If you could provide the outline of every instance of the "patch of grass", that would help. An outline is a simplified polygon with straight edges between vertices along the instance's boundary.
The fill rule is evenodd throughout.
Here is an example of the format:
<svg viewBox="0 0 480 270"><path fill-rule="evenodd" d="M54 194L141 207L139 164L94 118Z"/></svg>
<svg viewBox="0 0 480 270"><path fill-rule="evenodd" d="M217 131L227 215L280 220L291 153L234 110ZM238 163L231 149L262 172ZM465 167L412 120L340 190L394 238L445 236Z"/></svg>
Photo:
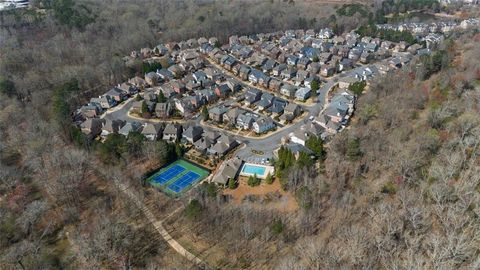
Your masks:
<svg viewBox="0 0 480 270"><path fill-rule="evenodd" d="M274 235L278 235L282 233L284 229L284 225L280 219L276 219L272 224L270 228L272 232Z"/></svg>
<svg viewBox="0 0 480 270"><path fill-rule="evenodd" d="M193 200L191 200L189 204L187 206L184 211L186 217L191 219L198 218L200 215L203 209L203 208L199 201L195 199Z"/></svg>
<svg viewBox="0 0 480 270"><path fill-rule="evenodd" d="M391 181L387 182L382 188L382 193L389 194L395 194L397 190L396 184Z"/></svg>

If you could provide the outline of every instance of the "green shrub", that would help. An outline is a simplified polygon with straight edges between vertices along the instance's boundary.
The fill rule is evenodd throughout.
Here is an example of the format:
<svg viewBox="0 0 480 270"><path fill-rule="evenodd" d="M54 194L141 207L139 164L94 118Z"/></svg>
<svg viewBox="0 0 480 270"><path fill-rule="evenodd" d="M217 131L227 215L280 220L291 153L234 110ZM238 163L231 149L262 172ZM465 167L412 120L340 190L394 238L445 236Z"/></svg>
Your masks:
<svg viewBox="0 0 480 270"><path fill-rule="evenodd" d="M217 187L215 183L211 182L207 184L206 191L208 197L212 197L212 198L216 197L217 193Z"/></svg>
<svg viewBox="0 0 480 270"><path fill-rule="evenodd" d="M266 177L265 182L268 184L272 184L274 182L274 178L269 172Z"/></svg>
<svg viewBox="0 0 480 270"><path fill-rule="evenodd" d="M247 184L252 187L260 185L261 181L257 176L256 173L254 176L250 176L248 179Z"/></svg>
<svg viewBox="0 0 480 270"><path fill-rule="evenodd" d="M382 193L389 194L395 194L397 189L396 184L391 181L387 182L382 188Z"/></svg>
<svg viewBox="0 0 480 270"><path fill-rule="evenodd" d="M284 229L284 225L280 219L276 219L272 224L270 228L272 232L274 235L278 235L282 233Z"/></svg>
<svg viewBox="0 0 480 270"><path fill-rule="evenodd" d="M310 209L312 206L313 205L312 200L312 192L306 186L302 186L296 193L296 195L297 201L302 208L306 210Z"/></svg>
<svg viewBox="0 0 480 270"><path fill-rule="evenodd" d="M192 199L185 209L185 213L184 211L186 217L191 219L199 217L202 211L202 207L203 208L199 201L195 199Z"/></svg>
<svg viewBox="0 0 480 270"><path fill-rule="evenodd" d="M360 142L358 138L354 138L354 139L349 140L347 147L347 157L352 161L358 160L362 155L363 154L360 147Z"/></svg>
<svg viewBox="0 0 480 270"><path fill-rule="evenodd" d="M228 185L230 189L235 189L237 186L237 181L236 183L235 179L231 178L230 180L229 178Z"/></svg>

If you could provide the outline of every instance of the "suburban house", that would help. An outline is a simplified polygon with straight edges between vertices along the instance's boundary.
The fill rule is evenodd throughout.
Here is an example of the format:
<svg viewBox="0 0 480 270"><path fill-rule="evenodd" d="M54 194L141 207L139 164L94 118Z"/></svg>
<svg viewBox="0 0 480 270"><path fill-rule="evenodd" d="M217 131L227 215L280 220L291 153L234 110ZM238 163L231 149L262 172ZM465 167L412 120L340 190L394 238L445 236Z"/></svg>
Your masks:
<svg viewBox="0 0 480 270"><path fill-rule="evenodd" d="M374 54L373 54L369 52L364 51L361 55L360 58L360 62L364 64L366 64L373 60L374 58Z"/></svg>
<svg viewBox="0 0 480 270"><path fill-rule="evenodd" d="M355 47L350 50L348 55L348 59L351 59L353 61L357 61L360 57L363 51L363 49L358 47Z"/></svg>
<svg viewBox="0 0 480 270"><path fill-rule="evenodd" d="M281 94L289 98L293 98L294 97L297 90L298 89L294 86L289 84L285 84L281 87L280 92Z"/></svg>
<svg viewBox="0 0 480 270"><path fill-rule="evenodd" d="M174 78L174 75L170 70L163 68L162 69L158 69L156 72L159 78L164 81L168 81Z"/></svg>
<svg viewBox="0 0 480 270"><path fill-rule="evenodd" d="M231 137L224 134L219 138L218 139L216 143L212 146L210 148L208 151L209 153L218 157L221 157L227 154L227 153L238 145L238 142Z"/></svg>
<svg viewBox="0 0 480 270"><path fill-rule="evenodd" d="M202 86L201 83L196 81L192 78L193 79L188 80L185 86L187 90L192 91L196 90L201 89Z"/></svg>
<svg viewBox="0 0 480 270"><path fill-rule="evenodd" d="M348 76L340 78L338 83L340 88L347 88L352 84L353 84L362 80L362 79L357 76L353 75L349 75L351 76Z"/></svg>
<svg viewBox="0 0 480 270"><path fill-rule="evenodd" d="M109 119L105 119L103 124L101 133L101 137L106 138L109 134L118 133L119 130L125 125L125 121L117 119L113 120Z"/></svg>
<svg viewBox="0 0 480 270"><path fill-rule="evenodd" d="M289 103L285 100L280 98L274 98L274 99L271 106L268 109L269 112L273 114L271 115L274 117L279 116L284 113L284 109L287 105Z"/></svg>
<svg viewBox="0 0 480 270"><path fill-rule="evenodd" d="M312 92L310 88L306 87L301 87L303 88L298 89L295 94L295 98L298 100L305 101L309 98L310 98Z"/></svg>
<svg viewBox="0 0 480 270"><path fill-rule="evenodd" d="M340 61L339 62L337 67L337 71L339 72L351 69L353 67L353 63L350 59L346 58L345 58Z"/></svg>
<svg viewBox="0 0 480 270"><path fill-rule="evenodd" d="M279 92L281 87L283 84L283 82L277 79L272 78L270 81L269 86L269 90L277 92Z"/></svg>
<svg viewBox="0 0 480 270"><path fill-rule="evenodd" d="M135 76L135 77L128 80L128 82L138 87L139 88L143 89L144 88L147 86L147 82L142 78L138 76Z"/></svg>
<svg viewBox="0 0 480 270"><path fill-rule="evenodd" d="M156 72L150 72L146 74L145 75L145 80L148 85L153 86L157 85L158 82L160 77Z"/></svg>
<svg viewBox="0 0 480 270"><path fill-rule="evenodd" d="M208 139L214 142L216 142L216 141L221 135L218 131L212 130L205 130L203 134L203 138Z"/></svg>
<svg viewBox="0 0 480 270"><path fill-rule="evenodd" d="M263 80L265 80L267 79L264 77L268 77L261 71L256 69L252 69L248 77L248 79L251 83L256 84L260 83L262 79Z"/></svg>
<svg viewBox="0 0 480 270"><path fill-rule="evenodd" d="M301 114L301 110L300 106L294 103L290 103L284 108L284 112L280 117L280 122L284 124L291 121Z"/></svg>
<svg viewBox="0 0 480 270"><path fill-rule="evenodd" d="M263 93L260 100L255 104L260 110L264 110L271 106L273 102L274 97L272 94L268 93Z"/></svg>
<svg viewBox="0 0 480 270"><path fill-rule="evenodd" d="M178 78L182 76L183 76L184 72L185 72L183 68L176 64L174 64L167 68L168 71L172 73L174 78Z"/></svg>
<svg viewBox="0 0 480 270"><path fill-rule="evenodd" d="M272 71L274 67L278 65L278 63L274 60L270 59L268 60L263 64L262 69L264 73L268 73Z"/></svg>
<svg viewBox="0 0 480 270"><path fill-rule="evenodd" d="M231 78L229 78L228 80L227 78L226 84L230 89L233 93L240 91L242 89L242 85L235 80Z"/></svg>
<svg viewBox="0 0 480 270"><path fill-rule="evenodd" d="M197 90L195 91L195 95L199 97L202 101L203 99L203 103L211 103L217 100L218 98L218 97L214 91L215 90L206 89L202 89L204 90Z"/></svg>
<svg viewBox="0 0 480 270"><path fill-rule="evenodd" d="M251 114L245 113L243 114L238 115L236 123L236 127L240 129L247 130L251 129L254 122L255 122L255 119Z"/></svg>
<svg viewBox="0 0 480 270"><path fill-rule="evenodd" d="M96 117L101 113L102 109L99 103L88 103L87 105L83 105L80 109L80 113L86 118L92 118Z"/></svg>
<svg viewBox="0 0 480 270"><path fill-rule="evenodd" d="M336 70L335 66L327 65L325 65L321 67L321 69L320 73L322 76L327 77L332 76L335 72L335 68Z"/></svg>
<svg viewBox="0 0 480 270"><path fill-rule="evenodd" d="M262 93L261 91L255 88L250 88L246 91L245 96L245 104L247 105L251 105L261 99Z"/></svg>
<svg viewBox="0 0 480 270"><path fill-rule="evenodd" d="M171 107L169 102L164 102L166 103L156 103L155 108L155 115L159 118L166 118L170 117L171 111Z"/></svg>
<svg viewBox="0 0 480 270"><path fill-rule="evenodd" d="M140 133L143 135L148 139L152 141L156 141L161 135L162 127L158 124L146 123L143 128L142 132Z"/></svg>
<svg viewBox="0 0 480 270"><path fill-rule="evenodd" d="M306 70L308 66L311 62L309 58L305 57L303 57L298 60L297 66L299 69Z"/></svg>
<svg viewBox="0 0 480 270"><path fill-rule="evenodd" d="M125 82L120 84L116 87L118 88L129 95L132 96L138 93L139 92L139 88L134 85Z"/></svg>
<svg viewBox="0 0 480 270"><path fill-rule="evenodd" d="M235 108L232 108L225 113L223 117L224 122L227 122L233 125L237 124L236 123L237 117L245 112L246 111L242 109L237 107L233 107Z"/></svg>
<svg viewBox="0 0 480 270"><path fill-rule="evenodd" d="M123 127L119 129L118 133L126 137L131 133L129 132L141 132L143 127L141 123L139 122L133 121L135 122L127 122Z"/></svg>
<svg viewBox="0 0 480 270"><path fill-rule="evenodd" d="M271 118L267 117L260 117L254 122L252 126L254 131L258 134L260 134L272 129L275 128L275 124Z"/></svg>
<svg viewBox="0 0 480 270"><path fill-rule="evenodd" d="M287 69L288 66L285 64L280 64L276 66L272 69L272 74L275 76L280 76L283 70Z"/></svg>
<svg viewBox="0 0 480 270"><path fill-rule="evenodd" d="M248 80L250 72L251 72L251 68L250 67L246 65L242 65L239 70L239 75L242 80Z"/></svg>
<svg viewBox="0 0 480 270"><path fill-rule="evenodd" d="M213 182L217 184L225 187L231 179L235 180L237 177L242 164L242 160L240 158L236 157L235 158L227 160L221 164L216 174L213 178Z"/></svg>
<svg viewBox="0 0 480 270"><path fill-rule="evenodd" d="M323 139L323 135L325 131L325 129L317 123L313 122L309 122L311 123L307 124L304 126L302 128L311 134L317 137L322 137Z"/></svg>
<svg viewBox="0 0 480 270"><path fill-rule="evenodd" d="M299 59L298 57L294 55L289 55L291 56L288 56L286 61L288 65L292 66L296 66Z"/></svg>
<svg viewBox="0 0 480 270"><path fill-rule="evenodd" d="M291 133L290 134L290 138L291 142L299 144L303 146L305 146L307 140L310 138L311 134L302 128L299 129Z"/></svg>
<svg viewBox="0 0 480 270"><path fill-rule="evenodd" d="M283 70L282 69L281 76L282 78L286 79L290 79L294 77L295 77L295 76L297 72L298 71L294 68L287 68Z"/></svg>
<svg viewBox="0 0 480 270"><path fill-rule="evenodd" d="M228 110L229 109L222 105L211 108L209 111L209 118L216 122L220 122L219 123L223 122L223 116Z"/></svg>
<svg viewBox="0 0 480 270"><path fill-rule="evenodd" d="M96 103L101 105L102 109L109 109L116 106L114 105L117 105L117 102L112 97L107 95L102 95L104 96L100 96L97 98L92 98L90 99L90 103Z"/></svg>
<svg viewBox="0 0 480 270"><path fill-rule="evenodd" d="M202 127L198 126L190 126L182 133L182 137L189 142L193 144L195 142L201 138L202 137L203 129Z"/></svg>
<svg viewBox="0 0 480 270"><path fill-rule="evenodd" d="M177 94L181 94L185 92L186 90L186 86L182 81L178 80L174 80L170 83L173 89Z"/></svg>
<svg viewBox="0 0 480 270"><path fill-rule="evenodd" d="M163 140L170 141L175 141L179 139L181 134L182 128L180 125L170 123L166 125L163 132Z"/></svg>
<svg viewBox="0 0 480 270"><path fill-rule="evenodd" d="M264 87L267 88L269 87L269 82L270 84L271 79L270 77L262 73L265 76L261 76L259 79L259 84Z"/></svg>
<svg viewBox="0 0 480 270"><path fill-rule="evenodd" d="M331 121L330 117L326 115L323 114L321 115L315 119L316 124L317 123L325 129L328 133L334 134L341 130L342 126L341 123L333 121Z"/></svg>
<svg viewBox="0 0 480 270"><path fill-rule="evenodd" d="M208 149L213 145L213 140L203 137L205 138L201 138L195 141L193 144L196 150L203 154L206 154Z"/></svg>
<svg viewBox="0 0 480 270"><path fill-rule="evenodd" d="M299 116L302 112L302 110L300 106L294 103L289 103L289 104L285 106L284 110L284 114L291 115L295 118L295 117Z"/></svg>
<svg viewBox="0 0 480 270"><path fill-rule="evenodd" d="M101 134L102 130L103 121L101 119L97 118L88 118L87 120L82 123L80 127L82 132L86 135L89 140L91 140Z"/></svg>
<svg viewBox="0 0 480 270"><path fill-rule="evenodd" d="M231 91L230 87L226 84L221 84L215 88L215 92L218 97L223 98L227 97L231 92Z"/></svg>
<svg viewBox="0 0 480 270"><path fill-rule="evenodd" d="M232 68L237 62L237 60L233 57L229 55L228 55L221 60L222 65L227 69L230 70L232 70Z"/></svg>
<svg viewBox="0 0 480 270"><path fill-rule="evenodd" d="M297 160L301 152L311 155L313 154L313 151L306 147L302 145L295 143L291 142L283 145L281 146L289 150L295 157ZM274 155L277 159L278 157L278 152L280 148L279 148L274 151Z"/></svg>
<svg viewBox="0 0 480 270"><path fill-rule="evenodd" d="M128 93L124 91L117 87L113 87L115 88L111 88L106 94L105 92L105 96L109 96L113 98L116 102L120 102L126 99L128 95Z"/></svg>
<svg viewBox="0 0 480 270"><path fill-rule="evenodd" d="M207 80L207 76L206 75L203 71L199 70L199 71L194 72L192 76L193 76L193 77L197 82L201 82Z"/></svg>

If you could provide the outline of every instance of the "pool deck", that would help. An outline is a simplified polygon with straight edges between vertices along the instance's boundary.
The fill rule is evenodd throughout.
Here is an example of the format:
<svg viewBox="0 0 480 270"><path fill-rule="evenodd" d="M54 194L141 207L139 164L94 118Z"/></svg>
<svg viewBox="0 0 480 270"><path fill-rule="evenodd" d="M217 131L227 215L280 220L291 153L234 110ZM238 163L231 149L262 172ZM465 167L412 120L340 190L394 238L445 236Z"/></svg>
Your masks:
<svg viewBox="0 0 480 270"><path fill-rule="evenodd" d="M245 165L246 166L260 167L265 168L265 171L263 175L261 175L257 174L257 177L261 179L265 179L267 176L269 174L273 176L274 174L274 167L269 165L262 165L251 163L244 163L240 171L240 175L243 176L250 177L248 176L252 176L255 174L244 172Z"/></svg>

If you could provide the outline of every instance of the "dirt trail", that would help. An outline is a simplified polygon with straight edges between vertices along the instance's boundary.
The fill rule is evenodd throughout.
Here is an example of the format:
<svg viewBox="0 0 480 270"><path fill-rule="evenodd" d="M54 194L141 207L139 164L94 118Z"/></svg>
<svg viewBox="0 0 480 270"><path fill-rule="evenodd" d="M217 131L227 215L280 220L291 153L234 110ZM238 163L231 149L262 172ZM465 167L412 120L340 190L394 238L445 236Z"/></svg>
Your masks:
<svg viewBox="0 0 480 270"><path fill-rule="evenodd" d="M148 220L162 237L175 251L188 260L203 269L208 269L207 264L199 258L187 250L171 236L162 224L162 220L157 220L155 216L142 200L139 199L125 184L115 181L116 184L120 191L122 191L127 197L133 201L138 208L144 213Z"/></svg>

